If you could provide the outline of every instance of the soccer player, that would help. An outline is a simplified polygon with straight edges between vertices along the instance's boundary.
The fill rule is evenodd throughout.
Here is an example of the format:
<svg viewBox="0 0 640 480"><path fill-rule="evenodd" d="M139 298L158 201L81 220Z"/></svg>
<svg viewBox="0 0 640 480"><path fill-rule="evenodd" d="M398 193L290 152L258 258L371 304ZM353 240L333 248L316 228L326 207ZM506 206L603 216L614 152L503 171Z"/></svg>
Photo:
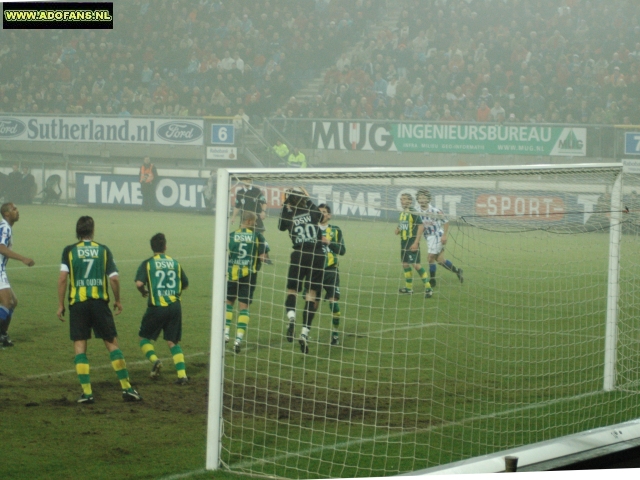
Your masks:
<svg viewBox="0 0 640 480"><path fill-rule="evenodd" d="M309 281L309 289L305 297L305 308L303 314L303 326L299 341L302 353L309 353L308 343L310 329L317 307L317 296L320 292L322 287L325 261L325 255L322 240L322 230L318 227L323 215L310 199L306 189L298 187L287 190L279 220L278 227L280 231L288 231L293 244L287 281L287 297L285 303L286 314L289 322L286 335L287 342L293 342L295 327L297 294L302 288L305 282Z"/></svg>
<svg viewBox="0 0 640 480"><path fill-rule="evenodd" d="M187 277L179 262L166 254L166 236L162 233L158 233L151 238L150 245L154 256L143 261L138 268L135 279L135 283L138 290L144 298L148 298L148 306L142 320L139 332L141 350L153 365L150 375L152 379L158 379L163 363L158 359L151 340L156 341L161 331L170 350L177 373L177 379L174 383L178 385L184 385L188 383L183 352L179 344L182 333L181 293L188 288L189 282Z"/></svg>
<svg viewBox="0 0 640 480"><path fill-rule="evenodd" d="M238 299L239 308L234 345L234 350L236 354L240 353L243 339L250 320L249 309L257 283L257 278L262 262L266 260L269 247L263 235L256 230L257 215L253 212L245 211L242 216L242 222L239 229L229 234L229 246L225 335L225 344L230 341L230 329L233 317L234 302Z"/></svg>
<svg viewBox="0 0 640 480"><path fill-rule="evenodd" d="M420 265L420 253L419 242L424 229L418 214L413 208L413 196L408 193L403 193L400 199L403 210L400 214L398 226L394 232L401 237L401 259L404 272L405 283L405 287L399 289L399 293L404 294L413 294L412 286L413 280L412 268L417 271L425 287L424 298L431 298L433 293L426 270Z"/></svg>
<svg viewBox="0 0 640 480"><path fill-rule="evenodd" d="M12 203L5 203L0 208L0 212L2 219L0 222L0 346L13 348L14 344L8 334L8 330L12 317L13 312L17 306L17 298L10 285L6 271L6 266L9 258L20 261L29 267L33 266L35 263L33 259L25 257L15 252L11 249L12 245L12 227L19 219L19 209Z"/></svg>
<svg viewBox="0 0 640 480"><path fill-rule="evenodd" d="M257 187L252 185L252 179L249 177L243 177L238 179L242 184L242 188L237 190L235 200L234 208L231 220L231 225L233 225L237 216L240 215L242 223L242 213L247 211L255 213L257 217L256 223L254 229L262 234L265 230L263 221L266 216L266 200L261 190Z"/></svg>
<svg viewBox="0 0 640 480"><path fill-rule="evenodd" d="M64 322L65 304L65 294L69 283L68 295L70 336L74 344L76 370L83 392L77 403L95 403L89 373L90 369L87 354L87 340L91 338L91 329L97 338L102 339L110 355L111 363L118 377L122 390L123 401L141 401L142 397L131 385L124 357L118 345L116 327L109 303L108 285L110 284L114 300L113 308L116 316L122 312L118 271L111 252L107 246L93 241L95 224L91 216L82 216L77 220L76 229L77 243L64 247L58 283L58 296L59 306L57 312L58 318Z"/></svg>
<svg viewBox="0 0 640 480"><path fill-rule="evenodd" d="M434 288L436 285L436 262L448 270L456 274L460 282L463 283L463 270L454 266L450 261L445 258L444 252L448 237L448 231L449 227L448 220L441 209L435 207L430 204L431 198L430 192L426 189L422 189L417 192L417 200L420 207L420 213L424 227L423 232L427 243L430 279L430 283Z"/></svg>
<svg viewBox="0 0 640 480"><path fill-rule="evenodd" d="M332 314L332 324L331 345L339 345L340 308L338 302L340 298L340 280L338 268L338 255L343 256L346 252L346 248L342 231L337 225L328 224L332 216L330 207L326 204L320 204L318 207L323 216L319 226L323 234L322 241L326 256L323 283L322 285L326 293L325 297L329 304Z"/></svg>

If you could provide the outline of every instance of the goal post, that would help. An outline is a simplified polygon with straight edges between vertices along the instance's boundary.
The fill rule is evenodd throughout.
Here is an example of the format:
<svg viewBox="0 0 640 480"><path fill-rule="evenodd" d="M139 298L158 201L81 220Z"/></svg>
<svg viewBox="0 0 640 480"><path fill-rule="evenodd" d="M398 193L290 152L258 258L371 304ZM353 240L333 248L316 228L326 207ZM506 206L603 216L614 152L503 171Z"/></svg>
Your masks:
<svg viewBox="0 0 640 480"><path fill-rule="evenodd" d="M420 470L639 418L640 368L640 204L636 205L632 192L640 189L640 177L624 172L621 163L500 167L307 169L218 169L213 272L212 316L206 469L222 468L250 475L301 478L388 476ZM294 245L287 231L279 231L278 220L290 188L308 192L311 203L331 209L330 232L339 227L347 252L335 251L340 290L324 285L314 303L306 296L309 285L301 285L292 306L286 284ZM270 261L258 270L255 291L247 309L239 309L240 296L230 307L226 306L229 235L240 228L239 217L229 222L244 177L262 191L267 209L264 234ZM401 213L408 198L415 225L436 228L447 221L444 255L429 254L428 239L419 239L420 265L401 256ZM420 191L427 189L432 211L417 202ZM306 354L300 337L311 315ZM290 310L295 314L294 332L288 332Z"/></svg>
<svg viewBox="0 0 640 480"><path fill-rule="evenodd" d="M611 200L610 245L608 280L607 311L605 338L605 352L604 391L612 391L615 387L617 332L617 324L619 289L620 259L621 221L623 200L622 189L622 171L616 179L612 189Z"/></svg>

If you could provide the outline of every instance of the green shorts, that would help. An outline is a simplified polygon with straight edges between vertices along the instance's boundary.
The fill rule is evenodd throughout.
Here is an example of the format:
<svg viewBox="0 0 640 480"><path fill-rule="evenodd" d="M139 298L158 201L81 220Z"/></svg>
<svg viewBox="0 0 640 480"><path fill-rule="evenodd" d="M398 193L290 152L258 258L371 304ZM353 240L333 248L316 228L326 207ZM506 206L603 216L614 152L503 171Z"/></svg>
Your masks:
<svg viewBox="0 0 640 480"><path fill-rule="evenodd" d="M401 249L401 262L411 264L417 264L421 263L420 254L420 250L415 251L411 251L407 249Z"/></svg>
<svg viewBox="0 0 640 480"><path fill-rule="evenodd" d="M240 303L251 304L256 287L257 279L257 273L235 280L231 280L227 282L227 301L235 301L237 297Z"/></svg>
<svg viewBox="0 0 640 480"><path fill-rule="evenodd" d="M69 313L70 337L72 341L87 340L91 338L92 329L95 337L104 340L112 340L117 337L117 332L113 316L107 301L94 299L89 299L85 301L76 303L69 307Z"/></svg>
<svg viewBox="0 0 640 480"><path fill-rule="evenodd" d="M159 336L160 332L163 331L163 339L177 344L181 340L182 326L181 302L177 301L165 307L159 306L149 306L143 316L139 332L139 337L151 340L156 340Z"/></svg>
<svg viewBox="0 0 640 480"><path fill-rule="evenodd" d="M325 270L324 275L323 283L323 287L326 293L325 298L326 299L334 298L336 301L340 299L340 280L339 273L337 268L330 268Z"/></svg>

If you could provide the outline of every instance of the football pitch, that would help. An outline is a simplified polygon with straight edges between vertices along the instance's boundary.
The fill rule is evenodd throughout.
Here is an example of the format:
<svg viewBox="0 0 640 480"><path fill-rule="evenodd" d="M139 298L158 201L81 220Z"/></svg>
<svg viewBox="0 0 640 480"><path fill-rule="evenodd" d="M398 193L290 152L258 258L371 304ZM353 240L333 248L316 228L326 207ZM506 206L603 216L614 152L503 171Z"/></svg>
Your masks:
<svg viewBox="0 0 640 480"><path fill-rule="evenodd" d="M414 273L415 295L401 296L397 292L403 285L395 225L334 218L345 234L347 253L341 260L341 346L330 347L331 314L323 301L314 322L309 356L285 340L284 289L291 241L271 217L265 222L274 265L261 268L244 350L237 356L228 347L225 360L224 431L221 459L230 470L215 473L215 479L240 478L247 472L291 478L314 478L393 475L628 420L640 416L636 378L623 379L631 388L603 393L608 234L551 235L538 232L505 234L464 227L452 229L447 256L464 270L465 284L441 268L434 298L424 300L420 283ZM2 469L7 478L117 478L214 478L204 471L208 393L214 217L199 214L126 211L33 205L20 207L21 219L14 227L14 250L37 261L31 269L11 259L7 273L20 302L9 331L17 346L0 351L0 404L6 456ZM73 242L77 217L89 214L96 220L96 240L111 247L120 272L123 312L115 321L133 385L145 399L141 404L122 403L119 385L101 340L90 340L88 353L96 404L80 406L75 401L81 391L75 372L67 324L56 319L56 286L62 248ZM165 365L159 381L149 379L150 364L139 350L137 331L147 302L136 291L133 280L140 261L150 256L149 238L158 231L167 234L168 254L181 262L191 282L183 297L183 347L190 384L181 388L173 384L175 377L167 345L160 339L155 349ZM621 336L627 343L618 360L631 372L637 362L637 263L626 263L621 272L623 298ZM637 238L623 237L624 259L638 258ZM303 302L298 299L298 329Z"/></svg>

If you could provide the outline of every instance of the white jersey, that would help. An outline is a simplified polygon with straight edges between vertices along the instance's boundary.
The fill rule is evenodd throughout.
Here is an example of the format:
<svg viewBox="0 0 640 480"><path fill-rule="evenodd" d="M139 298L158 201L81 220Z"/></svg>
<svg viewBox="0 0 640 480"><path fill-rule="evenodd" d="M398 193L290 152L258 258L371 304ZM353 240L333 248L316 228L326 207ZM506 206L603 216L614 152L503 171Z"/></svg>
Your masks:
<svg viewBox="0 0 640 480"><path fill-rule="evenodd" d="M419 205L417 211L421 217L424 228L424 237L435 236L439 238L443 236L444 232L443 226L449 222L447 218L442 210L429 204L428 208L422 209Z"/></svg>
<svg viewBox="0 0 640 480"><path fill-rule="evenodd" d="M0 223L0 244L5 246L10 249L12 245L12 231L11 227L6 220L3 219ZM6 265L8 261L8 257L0 254L0 271L4 272L6 269Z"/></svg>

